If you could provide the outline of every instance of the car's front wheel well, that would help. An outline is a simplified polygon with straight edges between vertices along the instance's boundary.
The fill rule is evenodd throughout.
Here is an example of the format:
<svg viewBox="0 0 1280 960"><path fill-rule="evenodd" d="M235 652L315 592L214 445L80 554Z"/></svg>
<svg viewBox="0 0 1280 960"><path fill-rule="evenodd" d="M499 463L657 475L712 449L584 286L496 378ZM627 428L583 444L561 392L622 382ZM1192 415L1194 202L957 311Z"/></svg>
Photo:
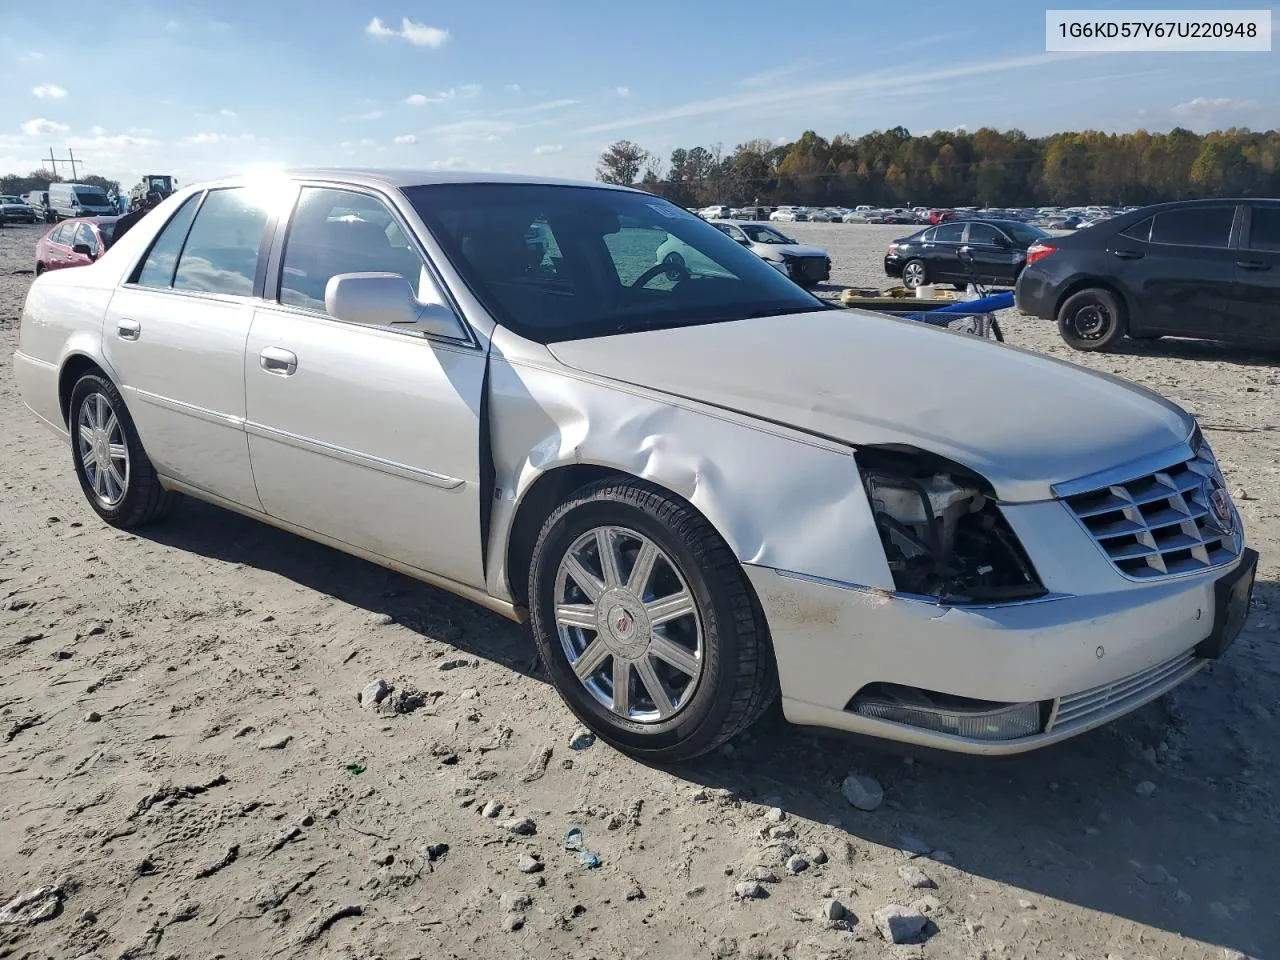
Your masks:
<svg viewBox="0 0 1280 960"><path fill-rule="evenodd" d="M506 569L509 588L518 606L527 604L528 583L534 547L543 525L554 510L567 500L572 492L588 484L612 477L627 477L625 472L597 465L573 464L548 471L537 478L522 498L511 526L506 559Z"/></svg>
<svg viewBox="0 0 1280 960"><path fill-rule="evenodd" d="M1123 293L1117 285L1106 280L1092 277L1084 277L1073 281L1064 287L1054 304L1053 319L1057 321L1063 306L1070 297L1084 290L1091 289L1100 289L1109 292L1116 300L1121 312L1120 321L1126 330L1130 316L1129 305Z"/></svg>
<svg viewBox="0 0 1280 960"><path fill-rule="evenodd" d="M58 391L60 409L64 423L69 424L71 396L77 382L87 373L96 373L110 380L106 373L93 359L85 355L78 354L70 357L66 360L59 374Z"/></svg>

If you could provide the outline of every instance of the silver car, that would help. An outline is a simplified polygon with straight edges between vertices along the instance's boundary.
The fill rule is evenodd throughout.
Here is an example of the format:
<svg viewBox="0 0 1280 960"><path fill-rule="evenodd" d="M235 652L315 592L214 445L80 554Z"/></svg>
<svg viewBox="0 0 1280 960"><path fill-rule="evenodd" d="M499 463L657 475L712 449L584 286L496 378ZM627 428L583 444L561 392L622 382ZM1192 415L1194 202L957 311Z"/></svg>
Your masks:
<svg viewBox="0 0 1280 960"><path fill-rule="evenodd" d="M545 668L572 711L608 742L645 759L672 760L704 754L751 724L778 696L790 721L977 754L1026 751L1093 728L1161 694L1223 654L1243 625L1256 563L1209 447L1189 414L1144 389L1044 357L905 321L826 306L711 225L653 195L604 185L455 174L306 171L188 187L166 200L91 265L37 277L23 309L15 370L25 404L64 440L88 503L106 523L125 528L162 520L180 494L209 501L438 585L530 625ZM720 267L699 275L653 258L671 235Z"/></svg>

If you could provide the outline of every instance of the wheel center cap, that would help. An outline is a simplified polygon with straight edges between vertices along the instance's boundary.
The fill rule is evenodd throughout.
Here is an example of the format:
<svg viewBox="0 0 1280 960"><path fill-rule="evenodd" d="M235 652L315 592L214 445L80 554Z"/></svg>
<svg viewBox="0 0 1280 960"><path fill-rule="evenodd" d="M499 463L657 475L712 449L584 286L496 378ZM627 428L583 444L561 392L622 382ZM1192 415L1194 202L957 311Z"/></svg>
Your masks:
<svg viewBox="0 0 1280 960"><path fill-rule="evenodd" d="M598 633L613 654L628 659L638 659L647 649L649 637L648 621L640 600L625 590L612 590L601 597L597 607Z"/></svg>

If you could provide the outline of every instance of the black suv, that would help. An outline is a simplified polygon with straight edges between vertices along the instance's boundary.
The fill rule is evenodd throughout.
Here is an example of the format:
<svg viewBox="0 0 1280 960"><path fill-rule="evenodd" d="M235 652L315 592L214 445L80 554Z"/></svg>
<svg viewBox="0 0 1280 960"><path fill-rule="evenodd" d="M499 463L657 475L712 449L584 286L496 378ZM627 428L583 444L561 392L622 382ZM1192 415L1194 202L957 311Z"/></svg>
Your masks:
<svg viewBox="0 0 1280 960"><path fill-rule="evenodd" d="M1021 312L1057 322L1065 342L1079 350L1104 350L1126 335L1140 340L1170 335L1280 347L1280 199L1225 199L1176 202L1145 207L1068 236L1050 238L1030 247L1014 293Z"/></svg>

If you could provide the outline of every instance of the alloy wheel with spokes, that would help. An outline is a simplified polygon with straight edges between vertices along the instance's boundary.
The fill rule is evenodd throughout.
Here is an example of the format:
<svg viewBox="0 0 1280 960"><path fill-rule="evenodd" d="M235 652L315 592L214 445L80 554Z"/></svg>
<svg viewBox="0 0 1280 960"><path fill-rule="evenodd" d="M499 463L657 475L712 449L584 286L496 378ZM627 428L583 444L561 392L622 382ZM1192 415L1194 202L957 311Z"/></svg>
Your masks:
<svg viewBox="0 0 1280 960"><path fill-rule="evenodd" d="M926 282L927 274L927 269L924 263L919 260L910 260L903 268L903 278L904 286L910 289L914 289Z"/></svg>
<svg viewBox="0 0 1280 960"><path fill-rule="evenodd" d="M138 436L136 428L119 390L111 380L99 371L93 370L78 378L71 392L68 413L68 428L71 436L72 458L77 477L90 505L103 520L114 526L127 529L161 519L168 514L179 496L165 489Z"/></svg>
<svg viewBox="0 0 1280 960"><path fill-rule="evenodd" d="M692 505L648 481L615 476L581 487L549 514L533 546L527 592L533 636L552 683L577 717L607 743L654 763L686 760L714 749L756 720L778 694L777 672L767 632L740 562L718 532Z"/></svg>
<svg viewBox="0 0 1280 960"><path fill-rule="evenodd" d="M104 507L111 508L118 506L127 494L130 475L130 458L121 423L109 399L99 391L88 395L80 405L76 428L76 440L85 477L94 495Z"/></svg>
<svg viewBox="0 0 1280 960"><path fill-rule="evenodd" d="M633 530L618 526L602 526L586 531L572 543L559 564L555 584L555 624L564 653L579 682L597 702L619 716L634 722L651 723L668 719L690 701L702 672L703 635L701 619L688 585L671 559L650 539Z"/></svg>

